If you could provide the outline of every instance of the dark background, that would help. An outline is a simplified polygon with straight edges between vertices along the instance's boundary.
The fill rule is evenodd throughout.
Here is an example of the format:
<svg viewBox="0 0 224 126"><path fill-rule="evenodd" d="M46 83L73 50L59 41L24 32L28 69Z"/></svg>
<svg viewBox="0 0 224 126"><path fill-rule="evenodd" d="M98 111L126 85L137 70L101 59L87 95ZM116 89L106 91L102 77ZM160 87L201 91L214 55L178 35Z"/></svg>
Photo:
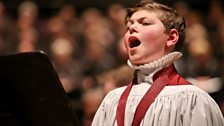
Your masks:
<svg viewBox="0 0 224 126"><path fill-rule="evenodd" d="M31 0L29 1L33 1L38 4L40 15L41 16L48 16L52 14L59 9L62 5L66 4L70 4L74 5L74 6L78 12L80 12L86 8L90 7L94 7L98 8L102 10L106 9L108 6L114 3L119 3L125 6L125 7L134 5L140 1L141 0ZM191 8L203 11L207 11L209 3L212 0L182 0L189 4ZM16 16L17 9L19 4L23 1L26 1L24 0L2 0L6 7L8 13L14 16ZM172 5L175 1L179 1L177 0L157 0L157 1L168 5Z"/></svg>

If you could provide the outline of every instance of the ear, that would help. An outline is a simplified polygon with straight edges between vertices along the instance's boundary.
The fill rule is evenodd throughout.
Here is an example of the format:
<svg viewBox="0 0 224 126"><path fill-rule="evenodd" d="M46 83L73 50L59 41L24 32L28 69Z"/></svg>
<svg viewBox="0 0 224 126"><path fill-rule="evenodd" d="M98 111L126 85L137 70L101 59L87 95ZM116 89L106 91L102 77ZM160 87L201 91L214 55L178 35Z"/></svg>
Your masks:
<svg viewBox="0 0 224 126"><path fill-rule="evenodd" d="M168 37L166 45L168 47L174 47L177 42L179 38L179 34L177 30L175 29L171 29L168 34Z"/></svg>

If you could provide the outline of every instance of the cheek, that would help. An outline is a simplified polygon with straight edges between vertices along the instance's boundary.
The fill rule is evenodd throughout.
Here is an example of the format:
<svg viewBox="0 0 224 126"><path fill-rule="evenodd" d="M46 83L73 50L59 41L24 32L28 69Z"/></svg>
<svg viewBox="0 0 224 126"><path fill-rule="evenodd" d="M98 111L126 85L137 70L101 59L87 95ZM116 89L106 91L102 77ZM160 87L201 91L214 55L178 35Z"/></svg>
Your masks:
<svg viewBox="0 0 224 126"><path fill-rule="evenodd" d="M158 49L163 49L165 45L165 40L163 34L158 32L148 32L147 34L149 35L146 35L143 37L143 41L145 41L145 47L149 49L150 48L151 50Z"/></svg>
<svg viewBox="0 0 224 126"><path fill-rule="evenodd" d="M161 30L157 28L150 28L152 29L144 30L142 31L142 35L145 35L143 36L145 39L149 39L150 41L150 39L154 40L158 38L162 35Z"/></svg>
<svg viewBox="0 0 224 126"><path fill-rule="evenodd" d="M127 32L124 36L124 37L123 41L126 49L128 49L128 45L129 47L128 42L128 37Z"/></svg>
<svg viewBox="0 0 224 126"><path fill-rule="evenodd" d="M143 40L148 42L151 43L158 43L159 44L160 42L160 45L162 40L163 42L163 39L164 33L162 29L158 27L153 27L153 28L145 30L142 31L142 38Z"/></svg>

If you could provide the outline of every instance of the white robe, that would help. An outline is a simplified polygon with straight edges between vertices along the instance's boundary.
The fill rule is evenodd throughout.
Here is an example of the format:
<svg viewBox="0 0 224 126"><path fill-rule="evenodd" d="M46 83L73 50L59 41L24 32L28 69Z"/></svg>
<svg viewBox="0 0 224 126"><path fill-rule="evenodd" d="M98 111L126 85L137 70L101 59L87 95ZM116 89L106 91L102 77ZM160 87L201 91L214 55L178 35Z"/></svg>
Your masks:
<svg viewBox="0 0 224 126"><path fill-rule="evenodd" d="M208 93L193 85L181 85L179 86L166 86L160 93L155 100L151 105L147 111L146 114L141 122L140 126L224 126L224 119L222 114L218 106L214 100L208 95ZM147 91L150 87L152 83L152 77L154 73L168 65L173 62L180 57L180 54L175 52L164 57L152 63L142 66L136 68L142 71L138 73L139 81L138 79L139 84L133 86L129 95L126 106L125 115L125 126L131 126L134 114L138 104ZM124 86L111 91L106 95L99 108L96 113L91 126L117 126L116 115L116 111L118 102L121 95L127 86ZM134 68L137 67L130 65Z"/></svg>

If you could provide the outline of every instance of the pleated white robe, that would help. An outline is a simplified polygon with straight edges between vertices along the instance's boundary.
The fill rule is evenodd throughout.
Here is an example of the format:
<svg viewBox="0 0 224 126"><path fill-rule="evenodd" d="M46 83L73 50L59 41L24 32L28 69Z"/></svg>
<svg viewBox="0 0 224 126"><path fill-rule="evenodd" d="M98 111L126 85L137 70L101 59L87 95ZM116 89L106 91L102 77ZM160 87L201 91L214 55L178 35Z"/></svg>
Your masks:
<svg viewBox="0 0 224 126"><path fill-rule="evenodd" d="M140 126L224 126L224 119L222 114L218 106L214 100L210 97L208 93L197 87L193 85L182 85L178 86L166 86L160 93L155 100L151 105L147 111L146 114L141 122ZM138 74L139 79L139 84L133 86L129 95L126 106L125 115L125 121L124 119L125 126L131 126L134 114L138 104L147 91L150 87L152 83L152 77L155 73L163 68L168 65L172 63L182 55L178 52L174 52L165 56L158 60L140 67L133 66L129 63L130 66L141 71ZM105 97L97 111L93 120L92 126L117 126L116 115L116 111L119 99L126 87L126 86L111 90Z"/></svg>

